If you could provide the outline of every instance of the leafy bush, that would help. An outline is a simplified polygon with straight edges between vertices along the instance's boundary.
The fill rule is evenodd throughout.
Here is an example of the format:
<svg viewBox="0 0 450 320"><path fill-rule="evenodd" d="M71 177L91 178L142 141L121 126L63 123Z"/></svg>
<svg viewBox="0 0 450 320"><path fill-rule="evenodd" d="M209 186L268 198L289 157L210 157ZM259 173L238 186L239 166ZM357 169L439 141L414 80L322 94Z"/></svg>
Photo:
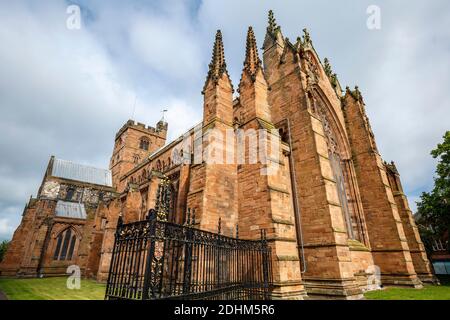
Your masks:
<svg viewBox="0 0 450 320"><path fill-rule="evenodd" d="M4 256L5 255L10 242L5 240L0 243L0 263L3 260Z"/></svg>

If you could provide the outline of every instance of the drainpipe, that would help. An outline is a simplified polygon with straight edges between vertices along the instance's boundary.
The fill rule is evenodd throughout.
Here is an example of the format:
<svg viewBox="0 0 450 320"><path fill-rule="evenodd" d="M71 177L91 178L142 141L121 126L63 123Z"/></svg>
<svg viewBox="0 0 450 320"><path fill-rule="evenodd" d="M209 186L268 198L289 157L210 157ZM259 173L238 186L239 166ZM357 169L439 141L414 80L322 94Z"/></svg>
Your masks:
<svg viewBox="0 0 450 320"><path fill-rule="evenodd" d="M294 206L295 216L296 230L297 238L300 243L300 247L297 243L299 257L301 257L300 269L302 274L307 271L307 264L305 259L304 250L303 236L301 222L301 216L298 199L297 190L297 186L295 170L293 156L293 152L291 132L290 119L287 119L287 125L289 140L289 145L290 151L289 155L290 169L290 174L292 193L294 200L293 202Z"/></svg>

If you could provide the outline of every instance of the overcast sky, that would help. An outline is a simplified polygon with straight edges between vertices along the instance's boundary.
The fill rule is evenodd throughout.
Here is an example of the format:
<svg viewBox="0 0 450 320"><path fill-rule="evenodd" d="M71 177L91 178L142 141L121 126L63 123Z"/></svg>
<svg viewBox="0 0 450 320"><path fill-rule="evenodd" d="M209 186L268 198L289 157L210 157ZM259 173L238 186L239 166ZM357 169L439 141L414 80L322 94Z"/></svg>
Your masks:
<svg viewBox="0 0 450 320"><path fill-rule="evenodd" d="M365 99L366 107L381 154L386 161L395 160L412 207L422 191L428 191L432 187L435 162L429 154L450 126L450 1L366 1L362 0L316 1L213 0L209 1L61 1L12 1L0 0L0 153L0 239L9 239L20 221L23 208L29 197L36 194L50 156L107 168L116 132L129 117L153 126L161 117L161 109L168 109L169 137L174 138L202 119L202 91L216 28L223 32L227 65L234 84L238 85L245 51L245 36L248 25L254 26L259 48L263 42L267 20L267 11L272 8L284 35L295 41L305 26L309 29L316 49L322 59L328 57L343 87L359 85ZM71 4L79 4L82 16L81 28L75 31L67 28L67 7ZM367 7L374 4L381 8L381 30L367 29Z"/></svg>

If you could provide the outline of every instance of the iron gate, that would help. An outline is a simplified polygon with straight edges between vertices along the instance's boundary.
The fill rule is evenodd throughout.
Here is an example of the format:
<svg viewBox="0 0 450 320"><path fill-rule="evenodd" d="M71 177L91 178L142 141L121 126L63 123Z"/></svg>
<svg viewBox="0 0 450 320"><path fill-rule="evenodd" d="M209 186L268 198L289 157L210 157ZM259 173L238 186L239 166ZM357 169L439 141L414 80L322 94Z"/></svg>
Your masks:
<svg viewBox="0 0 450 320"><path fill-rule="evenodd" d="M148 220L125 224L119 219L112 256L106 292L106 299L133 299L137 300L160 299L258 300L269 299L272 288L271 251L266 241L265 232L261 230L261 240L244 240L220 235L220 219L217 234L193 228L193 224L181 225L159 220L154 213Z"/></svg>

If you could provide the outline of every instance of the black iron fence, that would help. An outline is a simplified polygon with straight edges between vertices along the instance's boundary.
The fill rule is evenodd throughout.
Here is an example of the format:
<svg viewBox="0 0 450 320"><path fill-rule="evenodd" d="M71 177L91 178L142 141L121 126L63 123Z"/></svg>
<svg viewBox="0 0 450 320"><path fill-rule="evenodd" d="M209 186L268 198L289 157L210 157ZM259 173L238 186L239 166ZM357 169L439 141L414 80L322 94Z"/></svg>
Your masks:
<svg viewBox="0 0 450 320"><path fill-rule="evenodd" d="M138 300L157 299L258 300L269 299L272 288L271 251L266 241L265 232L261 230L261 240L245 240L220 235L220 220L218 234L196 229L191 225L180 225L158 220L155 215L146 220L123 225L119 218L106 292L106 299L134 299Z"/></svg>

